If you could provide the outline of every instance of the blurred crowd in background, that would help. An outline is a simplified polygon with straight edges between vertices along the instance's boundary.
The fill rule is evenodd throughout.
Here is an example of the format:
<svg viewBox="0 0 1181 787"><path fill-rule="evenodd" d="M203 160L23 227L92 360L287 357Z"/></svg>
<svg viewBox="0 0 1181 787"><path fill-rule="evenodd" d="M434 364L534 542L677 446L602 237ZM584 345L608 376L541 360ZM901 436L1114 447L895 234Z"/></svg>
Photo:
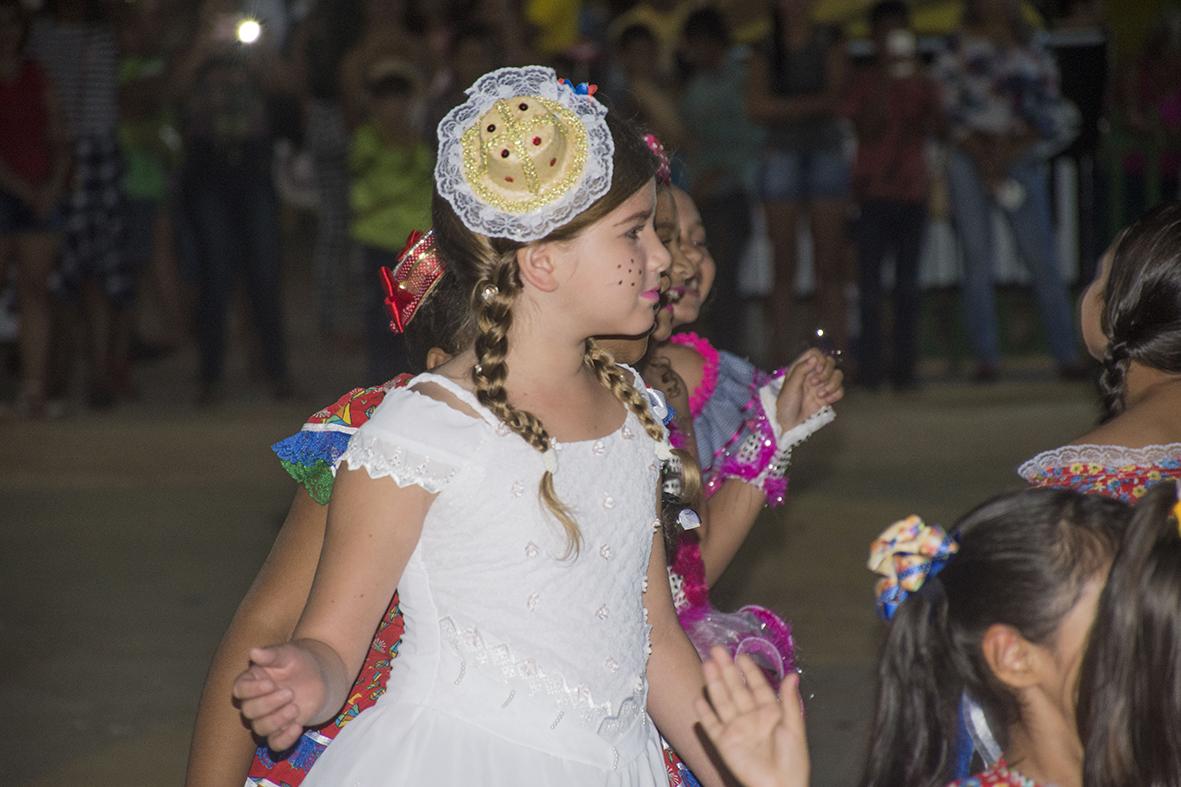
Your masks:
<svg viewBox="0 0 1181 787"><path fill-rule="evenodd" d="M429 227L435 126L478 75L498 66L539 62L599 87L601 98L658 135L673 158L673 178L693 195L703 216L703 234L720 266L716 293L703 331L726 347L782 362L823 327L825 341L847 351L854 383L912 388L918 381L925 248L937 220L955 228L955 269L972 379L986 383L1000 375L1005 340L994 287L1002 232L1032 285L1046 348L1064 379L1087 376L1073 325L1070 287L1088 281L1109 238L1145 208L1177 195L1181 164L1181 3L995 0L883 2L860 0L728 0L724 2L527 0L50 0L42 5L0 0L0 340L8 350L0 386L19 417L53 417L69 397L101 410L138 397L135 367L191 343L197 348L195 400L208 407L224 396L227 345L238 345L273 397L292 395L287 326L307 320L334 346L365 352L370 385L404 369L383 315L376 269L392 263L410 231ZM283 313L291 213L314 222L314 314ZM1065 194L1078 231L1069 260L1054 236ZM1056 160L1070 163L1071 189L1055 188Z"/></svg>

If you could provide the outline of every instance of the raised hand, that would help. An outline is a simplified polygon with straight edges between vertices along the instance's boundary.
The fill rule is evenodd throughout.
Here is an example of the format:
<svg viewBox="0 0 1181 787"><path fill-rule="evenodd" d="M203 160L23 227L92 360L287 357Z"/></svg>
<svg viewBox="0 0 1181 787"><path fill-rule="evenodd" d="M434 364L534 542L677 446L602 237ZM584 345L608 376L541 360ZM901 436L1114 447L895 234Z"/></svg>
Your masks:
<svg viewBox="0 0 1181 787"><path fill-rule="evenodd" d="M236 678L232 695L239 701L242 714L255 734L266 739L269 746L276 751L286 750L299 739L305 725L313 723L325 700L327 690L320 664L309 649L298 644L290 643L283 645L252 649L250 653L250 667Z"/></svg>
<svg viewBox="0 0 1181 787"><path fill-rule="evenodd" d="M778 699L760 669L747 656L740 656L735 664L723 648L715 647L704 664L709 701L699 697L696 706L702 727L732 773L747 787L808 787L810 766L802 706L798 692L798 676L792 673L783 681Z"/></svg>
<svg viewBox="0 0 1181 787"><path fill-rule="evenodd" d="M783 385L776 399L776 417L781 431L787 431L805 420L823 407L839 401L844 396L843 381L843 372L837 368L835 359L815 348L806 351L789 366L784 378Z"/></svg>

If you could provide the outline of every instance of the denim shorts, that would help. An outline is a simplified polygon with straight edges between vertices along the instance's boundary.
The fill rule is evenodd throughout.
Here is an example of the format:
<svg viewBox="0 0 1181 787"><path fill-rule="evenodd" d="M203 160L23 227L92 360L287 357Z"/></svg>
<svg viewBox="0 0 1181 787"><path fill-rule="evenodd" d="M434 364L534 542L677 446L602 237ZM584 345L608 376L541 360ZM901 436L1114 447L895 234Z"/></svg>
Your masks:
<svg viewBox="0 0 1181 787"><path fill-rule="evenodd" d="M851 179L850 166L842 150L838 149L793 151L774 149L768 150L764 155L760 180L761 197L765 201L806 201L812 199L841 199L849 196Z"/></svg>

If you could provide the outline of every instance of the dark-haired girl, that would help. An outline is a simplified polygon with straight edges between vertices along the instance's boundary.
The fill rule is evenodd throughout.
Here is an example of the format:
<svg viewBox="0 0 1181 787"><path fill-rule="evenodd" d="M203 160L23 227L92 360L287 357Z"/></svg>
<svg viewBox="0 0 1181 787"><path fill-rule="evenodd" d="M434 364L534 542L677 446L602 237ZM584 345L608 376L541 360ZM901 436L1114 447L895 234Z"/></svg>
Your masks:
<svg viewBox="0 0 1181 787"><path fill-rule="evenodd" d="M990 500L961 519L950 536L913 518L894 525L875 545L870 565L886 577L879 584L879 604L891 623L878 669L879 692L863 786L870 787L947 785L962 765L958 734L962 706L973 701L986 716L1002 755L989 771L957 784L966 787L990 785L1080 785L1083 753L1075 727L1075 688L1086 639L1107 573L1129 515L1127 507L1115 500L1063 490L1037 490L1006 494Z"/></svg>
<svg viewBox="0 0 1181 787"><path fill-rule="evenodd" d="M1097 276L1083 296L1081 311L1082 333L1090 354L1102 362L1103 423L1068 446L1041 453L1022 465L1018 472L1032 485L1074 488L1087 493L1098 493L1135 503L1154 484L1170 478L1181 478L1181 326L1181 203L1169 203L1153 210L1122 232L1103 259Z"/></svg>
<svg viewBox="0 0 1181 787"><path fill-rule="evenodd" d="M1079 735L1086 751L1082 783L1088 787L1164 787L1181 784L1181 741L1176 733L1181 724L1181 682L1177 671L1181 660L1181 510L1176 484L1162 484L1148 492L1136 509L1102 595L1080 676L1078 715Z"/></svg>

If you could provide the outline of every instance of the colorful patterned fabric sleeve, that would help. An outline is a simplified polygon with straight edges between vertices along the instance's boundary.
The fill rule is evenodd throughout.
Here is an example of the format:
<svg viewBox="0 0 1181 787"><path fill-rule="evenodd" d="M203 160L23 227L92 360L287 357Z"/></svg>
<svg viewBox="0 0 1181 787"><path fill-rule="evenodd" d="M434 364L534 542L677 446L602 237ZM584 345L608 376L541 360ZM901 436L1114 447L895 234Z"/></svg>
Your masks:
<svg viewBox="0 0 1181 787"><path fill-rule="evenodd" d="M272 448L285 471L301 485L318 504L327 505L331 496L336 468L353 435L369 418L391 389L403 387L412 376L404 373L380 386L352 389L333 404L322 409L309 418L300 431L274 444Z"/></svg>
<svg viewBox="0 0 1181 787"><path fill-rule="evenodd" d="M1074 489L1085 494L1101 494L1134 505L1152 486L1163 481L1181 480L1181 442L1133 448L1108 445L1072 445L1041 453L1021 465L1017 473L1032 486Z"/></svg>

